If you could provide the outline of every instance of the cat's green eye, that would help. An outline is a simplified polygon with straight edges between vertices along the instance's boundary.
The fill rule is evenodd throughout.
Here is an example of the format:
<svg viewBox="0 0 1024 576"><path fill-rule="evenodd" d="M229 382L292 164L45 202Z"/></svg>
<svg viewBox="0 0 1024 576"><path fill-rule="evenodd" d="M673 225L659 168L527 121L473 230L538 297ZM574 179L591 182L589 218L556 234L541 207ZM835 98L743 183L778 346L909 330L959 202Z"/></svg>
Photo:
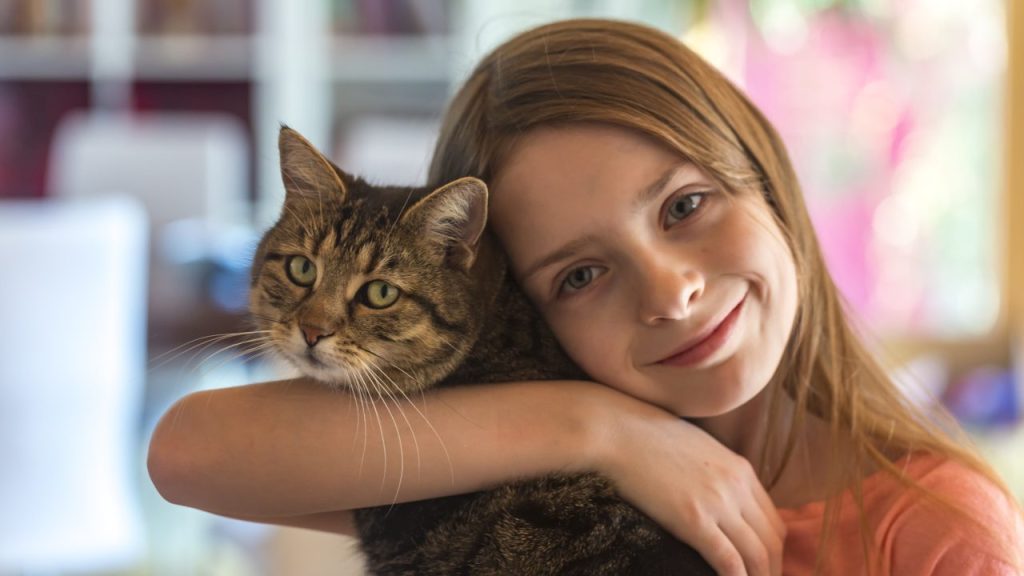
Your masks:
<svg viewBox="0 0 1024 576"><path fill-rule="evenodd" d="M310 260L303 256L291 256L286 263L286 269L289 279L296 284L300 286L307 287L313 285L317 277L317 270L315 264Z"/></svg>
<svg viewBox="0 0 1024 576"><path fill-rule="evenodd" d="M384 281L378 280L374 280L369 282L363 286L362 293L362 299L365 304L371 308L378 309L383 309L391 306L398 300L400 293L398 288Z"/></svg>

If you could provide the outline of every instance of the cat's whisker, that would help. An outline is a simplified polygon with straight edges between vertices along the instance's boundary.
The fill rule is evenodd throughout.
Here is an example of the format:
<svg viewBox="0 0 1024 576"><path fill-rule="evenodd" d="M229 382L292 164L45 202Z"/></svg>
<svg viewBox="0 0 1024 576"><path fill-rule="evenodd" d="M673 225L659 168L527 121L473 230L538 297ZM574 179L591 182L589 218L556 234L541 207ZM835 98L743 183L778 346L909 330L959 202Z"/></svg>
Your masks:
<svg viewBox="0 0 1024 576"><path fill-rule="evenodd" d="M251 362L265 358L274 356L276 352L275 348L271 346L257 352L254 350L247 352L247 355L244 359L245 362Z"/></svg>
<svg viewBox="0 0 1024 576"><path fill-rule="evenodd" d="M400 219L402 214L407 206L412 195L413 191L410 189L400 209L397 211L393 220L385 235L385 240L390 239L391 234Z"/></svg>
<svg viewBox="0 0 1024 576"><path fill-rule="evenodd" d="M420 409L408 396L401 387L396 385L395 388L402 394L412 407L422 419L437 439L444 453L449 470L452 484L454 485L455 481L454 467L448 450L445 441L433 425L429 419ZM425 391L421 387L420 391L422 400L425 402ZM378 366L377 369L391 380L392 379L384 372ZM406 373L401 368L394 366L404 373Z"/></svg>
<svg viewBox="0 0 1024 576"><path fill-rule="evenodd" d="M170 427L172 431L176 430L179 424L182 414L184 410L184 405L179 404L171 408L174 410L174 415Z"/></svg>
<svg viewBox="0 0 1024 576"><path fill-rule="evenodd" d="M422 383L416 378L393 362L367 348L360 347L359 349L372 355L384 362L386 362L389 366L397 370L410 379L410 381L416 384L418 388L423 388Z"/></svg>
<svg viewBox="0 0 1024 576"><path fill-rule="evenodd" d="M326 222L324 217L323 206L323 192L322 188L317 187L317 196L319 207L320 220L319 224L322 230L326 228Z"/></svg>
<svg viewBox="0 0 1024 576"><path fill-rule="evenodd" d="M388 391L381 381L370 371L363 371L362 374L366 376L374 386L380 400L390 417L397 437L399 452L399 476L392 502L392 506L396 503L404 477L404 441L396 418L389 404ZM398 407L396 402L396 408Z"/></svg>
<svg viewBox="0 0 1024 576"><path fill-rule="evenodd" d="M385 391L389 395L406 424L410 432L414 445L416 456L417 475L421 474L421 454L419 445L415 430L407 416L399 400L396 396L393 391L389 390L387 383L382 380L381 376L386 377L394 385L394 382L379 367L368 361L363 361L369 370L368 375L377 380ZM400 387L394 386L398 391L401 392Z"/></svg>
<svg viewBox="0 0 1024 576"><path fill-rule="evenodd" d="M367 448L368 430L368 410L366 406L366 401L364 387L355 382L350 378L348 387L355 393L354 397L357 404L356 429L353 438L353 445L354 447L360 426L362 423L363 433L363 443L359 466L358 477L361 478L363 470Z"/></svg>
<svg viewBox="0 0 1024 576"><path fill-rule="evenodd" d="M245 345L256 343L270 343L273 341L266 335L260 334L248 339L237 342L213 352L203 361L213 358L217 354Z"/></svg>
<svg viewBox="0 0 1024 576"><path fill-rule="evenodd" d="M215 371L229 361L258 352L254 358L274 352L274 343L267 337L272 331L266 330L247 331L212 335L201 337L181 345L156 358L166 358L151 369L154 369L168 363L188 353L195 351L194 357L202 354L209 347L234 338L240 338L248 336L254 336L213 352L196 364L189 372L199 370L204 364L209 362L218 355L239 347L246 347L238 353L233 354L210 370ZM184 411L183 407L178 407L175 412L171 425L172 430L177 428L179 424ZM208 395L204 409L212 400L212 395Z"/></svg>
<svg viewBox="0 0 1024 576"><path fill-rule="evenodd" d="M248 362L274 354L276 352L276 348L272 343L268 342L269 343L260 344L247 349L241 352L240 357L244 359L244 361Z"/></svg>
<svg viewBox="0 0 1024 576"><path fill-rule="evenodd" d="M241 359L248 362L274 351L274 346L272 342L257 343L255 346L238 351L224 359L211 368L207 368L207 372L214 373L222 367L231 362ZM224 349L216 352L202 362L197 368L201 368L203 364L210 361L213 357L228 350ZM256 356L250 357L254 352L260 352Z"/></svg>
<svg viewBox="0 0 1024 576"><path fill-rule="evenodd" d="M272 341L263 336L236 343L226 347L217 350L211 353L198 363L197 368L202 368L208 363L218 356L227 352L244 346L256 344L260 347L268 347L273 345ZM214 369L210 369L210 371L220 367L234 359L236 359L241 356L236 354L229 357L224 361L219 363Z"/></svg>
<svg viewBox="0 0 1024 576"><path fill-rule="evenodd" d="M384 465L380 489L383 492L387 476L388 462L386 439L383 430L383 424L381 420L380 414L376 406L376 402L373 402L371 397L369 404L374 413L376 418L381 441ZM361 372L357 371L355 374L357 378L361 383L369 392L369 388L366 383Z"/></svg>
<svg viewBox="0 0 1024 576"><path fill-rule="evenodd" d="M173 361L183 355L201 346L208 345L232 338L247 336L258 334L270 334L269 330L258 330L254 331L239 332L209 335L197 338L176 347L153 358L150 362L156 364L151 366L150 370L155 370Z"/></svg>
<svg viewBox="0 0 1024 576"><path fill-rule="evenodd" d="M212 367L207 368L207 373L214 374L223 367L230 363L239 361L241 358L243 363L251 362L256 359L273 353L274 351L272 344L262 344L255 347L245 349L245 351L239 351L222 360Z"/></svg>
<svg viewBox="0 0 1024 576"><path fill-rule="evenodd" d="M370 393L362 387L359 387L361 408L363 415L363 436L362 449L360 461L360 476L361 478L364 465L368 447L369 427L369 416L370 408L368 404L371 400L368 395Z"/></svg>
<svg viewBox="0 0 1024 576"><path fill-rule="evenodd" d="M204 364L208 363L214 357L235 347L258 341L259 339L251 340L240 342L228 347L218 349L206 355L206 350L212 346L219 344L224 340L217 340L208 342L192 350L190 349L191 354L187 361L183 363L180 371L181 377L192 377L201 373Z"/></svg>
<svg viewBox="0 0 1024 576"><path fill-rule="evenodd" d="M219 344L236 336L231 334L230 336L211 339L204 342L197 343L184 351L177 356L187 353L193 352L192 356L186 366L194 359L201 356L211 347ZM224 350L228 350L234 347L248 343L267 339L266 335L261 334L253 338L236 343L226 348L219 349L202 359L198 361L195 369L202 365L202 363Z"/></svg>
<svg viewBox="0 0 1024 576"><path fill-rule="evenodd" d="M209 340L229 337L233 334L227 333L225 334L221 334L205 335L194 339L177 346L151 359L150 362L157 362L179 351L183 348L193 345L198 345Z"/></svg>
<svg viewBox="0 0 1024 576"><path fill-rule="evenodd" d="M200 370L213 371L220 368L223 364L251 352L244 352L250 347L255 345L258 348L273 348L273 341L266 336L261 335L254 338L247 339L213 351L208 354L196 363L196 364L189 372L199 372ZM208 367L210 363L219 356L240 348L244 351L240 354L234 353L227 357L224 361L220 362L212 369ZM214 344L211 343L198 350L195 354L196 357L200 356L205 349Z"/></svg>

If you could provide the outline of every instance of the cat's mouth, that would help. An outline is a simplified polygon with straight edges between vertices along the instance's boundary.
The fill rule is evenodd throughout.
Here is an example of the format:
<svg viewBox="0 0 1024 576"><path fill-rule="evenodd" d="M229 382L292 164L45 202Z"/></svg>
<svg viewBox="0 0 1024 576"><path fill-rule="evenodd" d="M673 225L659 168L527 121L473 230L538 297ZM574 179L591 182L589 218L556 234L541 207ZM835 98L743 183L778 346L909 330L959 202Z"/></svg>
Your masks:
<svg viewBox="0 0 1024 576"><path fill-rule="evenodd" d="M319 369L323 369L328 368L327 364L319 359L316 355L315 348L307 349L303 355L304 360L310 364L314 367Z"/></svg>
<svg viewBox="0 0 1024 576"><path fill-rule="evenodd" d="M316 380L332 386L347 385L351 380L351 376L345 368L329 358L324 358L324 352L317 353L316 349L307 349L289 354L292 362L303 374Z"/></svg>

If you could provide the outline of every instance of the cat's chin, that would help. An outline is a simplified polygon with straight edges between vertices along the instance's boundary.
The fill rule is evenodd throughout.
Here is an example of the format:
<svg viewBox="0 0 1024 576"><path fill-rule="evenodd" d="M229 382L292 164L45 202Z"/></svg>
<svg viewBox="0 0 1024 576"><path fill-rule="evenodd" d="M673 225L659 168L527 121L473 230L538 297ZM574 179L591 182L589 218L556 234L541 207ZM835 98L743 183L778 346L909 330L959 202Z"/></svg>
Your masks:
<svg viewBox="0 0 1024 576"><path fill-rule="evenodd" d="M304 357L295 358L289 355L291 363L302 375L332 388L353 390L357 385L358 377L355 370L341 366L337 366L325 363L316 358Z"/></svg>

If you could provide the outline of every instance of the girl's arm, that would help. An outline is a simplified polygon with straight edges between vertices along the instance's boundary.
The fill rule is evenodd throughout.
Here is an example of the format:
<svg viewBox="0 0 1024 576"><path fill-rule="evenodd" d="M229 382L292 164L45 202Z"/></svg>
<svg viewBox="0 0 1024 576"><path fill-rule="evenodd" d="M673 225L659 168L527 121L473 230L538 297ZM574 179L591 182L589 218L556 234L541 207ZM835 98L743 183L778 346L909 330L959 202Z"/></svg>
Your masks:
<svg viewBox="0 0 1024 576"><path fill-rule="evenodd" d="M358 536L352 511L346 510L339 510L320 513L295 516L258 517L252 516L227 516L238 520L306 529L353 537Z"/></svg>
<svg viewBox="0 0 1024 576"><path fill-rule="evenodd" d="M148 466L155 486L168 501L228 516L350 534L352 509L482 490L516 479L556 472L596 471L611 479L624 496L682 540L694 546L722 574L779 574L783 526L748 463L696 427L668 413L599 384L584 382L531 382L442 389L398 403L366 400L301 379L192 393L174 405L160 421L151 440Z"/></svg>
<svg viewBox="0 0 1024 576"><path fill-rule="evenodd" d="M531 384L491 386L485 395L471 388L450 389L416 397L410 402L361 402L357 397L307 381L294 380L198 392L182 399L163 416L152 437L148 464L154 483L168 501L225 515L257 517L305 515L449 495L488 488L517 477L539 475L560 469L582 470L593 455L582 454L600 443L585 436L600 432L585 416L600 395L596 385L568 382L560 386Z"/></svg>

